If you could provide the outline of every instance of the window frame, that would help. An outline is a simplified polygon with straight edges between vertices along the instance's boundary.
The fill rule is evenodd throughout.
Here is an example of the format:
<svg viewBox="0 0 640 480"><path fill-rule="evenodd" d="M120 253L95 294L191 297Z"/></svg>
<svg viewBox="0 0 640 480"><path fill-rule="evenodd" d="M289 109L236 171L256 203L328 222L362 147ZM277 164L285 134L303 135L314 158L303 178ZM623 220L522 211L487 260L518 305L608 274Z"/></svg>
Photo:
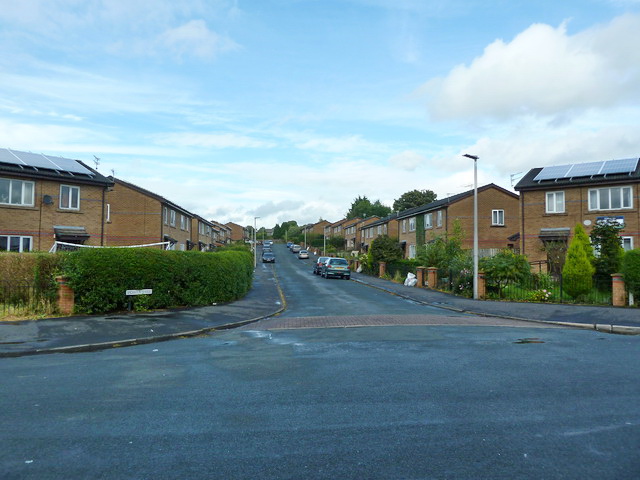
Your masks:
<svg viewBox="0 0 640 480"><path fill-rule="evenodd" d="M8 183L8 201L4 202L0 201L0 205L17 206L31 207L35 206L35 182L31 181L10 178L8 177L0 177L1 180L6 180ZM21 191L20 196L21 198L20 203L12 203L13 189L14 182L19 182L21 186ZM30 203L25 203L25 185L30 185Z"/></svg>
<svg viewBox="0 0 640 480"><path fill-rule="evenodd" d="M626 251L635 249L634 248L634 240L633 236L621 236L621 244L622 248ZM625 240L628 240L630 245L629 248L625 248Z"/></svg>
<svg viewBox="0 0 640 480"><path fill-rule="evenodd" d="M609 211L628 210L633 208L633 188L629 185L622 186L600 187L589 189L587 194L588 202L588 211ZM621 207L611 207L612 200L611 191L614 189L620 189L620 197ZM608 198L609 208L601 208L601 191L605 190L608 191ZM628 207L623 205L625 196L623 192L626 190L629 192L628 197L629 203ZM592 204L592 192L596 194L596 209Z"/></svg>
<svg viewBox="0 0 640 480"><path fill-rule="evenodd" d="M550 214L562 214L566 212L566 196L564 190L560 190L556 191L545 192L545 213ZM557 203L557 196L562 194L562 211L556 211ZM553 201L552 203L553 207L553 211L548 207L550 207L549 196L553 196Z"/></svg>
<svg viewBox="0 0 640 480"><path fill-rule="evenodd" d="M402 222L402 233L407 233L407 219L403 219Z"/></svg>
<svg viewBox="0 0 640 480"><path fill-rule="evenodd" d="M431 212L429 213L424 214L424 227L425 229L429 229L433 228L433 213Z"/></svg>
<svg viewBox="0 0 640 480"><path fill-rule="evenodd" d="M59 204L58 206L60 210L65 210L80 211L80 187L78 186L61 184L59 192L60 193L59 198ZM69 202L69 206L63 205L63 189L69 189L68 198ZM77 191L77 206L72 206L73 194L73 190Z"/></svg>
<svg viewBox="0 0 640 480"><path fill-rule="evenodd" d="M163 215L164 225L168 225L169 220L168 209L165 205L163 208Z"/></svg>
<svg viewBox="0 0 640 480"><path fill-rule="evenodd" d="M437 213L436 218L436 226L438 227L442 227L443 223L443 210L439 210L435 213Z"/></svg>
<svg viewBox="0 0 640 480"><path fill-rule="evenodd" d="M492 221L491 225L494 226L505 226L505 213L504 209L492 209Z"/></svg>
<svg viewBox="0 0 640 480"><path fill-rule="evenodd" d="M415 258L416 258L416 246L415 244L411 244L409 245L408 258L412 259Z"/></svg>
<svg viewBox="0 0 640 480"><path fill-rule="evenodd" d="M0 249L0 251L17 251L15 250L11 250L11 238L19 238L19 246L17 252L21 253L26 251L28 252L33 251L33 236L15 235L0 235L0 239L6 239L6 246L7 246L6 250ZM23 245L25 240L28 240L29 244L27 251L23 247Z"/></svg>
<svg viewBox="0 0 640 480"><path fill-rule="evenodd" d="M110 203L106 203L105 221L106 223L110 223L111 221L111 207Z"/></svg>
<svg viewBox="0 0 640 480"><path fill-rule="evenodd" d="M409 218L409 231L412 232L416 230L416 217L413 217Z"/></svg>
<svg viewBox="0 0 640 480"><path fill-rule="evenodd" d="M172 227L176 227L176 211L174 210L170 210L169 215L169 225Z"/></svg>

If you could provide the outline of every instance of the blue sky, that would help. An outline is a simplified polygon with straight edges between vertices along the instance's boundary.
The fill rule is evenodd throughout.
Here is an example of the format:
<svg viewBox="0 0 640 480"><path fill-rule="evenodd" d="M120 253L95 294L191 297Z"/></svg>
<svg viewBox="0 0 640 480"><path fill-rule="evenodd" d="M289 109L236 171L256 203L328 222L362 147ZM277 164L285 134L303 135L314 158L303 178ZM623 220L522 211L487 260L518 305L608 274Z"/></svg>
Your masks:
<svg viewBox="0 0 640 480"><path fill-rule="evenodd" d="M640 156L640 0L565 0L561 1L477 0L0 0L0 147L78 158L91 165L94 155L101 159L99 170L149 189L206 218L249 225L259 215L258 226L269 227L293 218L301 223L340 219L359 194L389 205L408 189L432 189L441 197L470 189L473 179L472 163L462 153L479 155L479 182L511 187L511 176L544 165Z"/></svg>

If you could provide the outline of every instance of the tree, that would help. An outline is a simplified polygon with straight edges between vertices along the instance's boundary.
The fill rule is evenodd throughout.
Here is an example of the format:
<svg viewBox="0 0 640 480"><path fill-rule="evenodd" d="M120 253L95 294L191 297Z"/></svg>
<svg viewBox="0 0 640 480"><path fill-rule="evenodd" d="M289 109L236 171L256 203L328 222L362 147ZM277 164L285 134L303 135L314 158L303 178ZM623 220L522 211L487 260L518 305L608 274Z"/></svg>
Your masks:
<svg viewBox="0 0 640 480"><path fill-rule="evenodd" d="M581 223L577 223L574 229L574 237L578 238L580 243L584 250L588 261L592 264L594 263L595 257L591 243L589 237L583 227Z"/></svg>
<svg viewBox="0 0 640 480"><path fill-rule="evenodd" d="M411 208L431 203L436 200L437 196L432 190L419 190L415 189L404 193L399 198L394 201L393 206L393 211L402 211Z"/></svg>
<svg viewBox="0 0 640 480"><path fill-rule="evenodd" d="M461 270L466 268L470 257L468 252L462 248L462 243L464 239L464 232L461 227L460 222L456 219L453 224L452 232L446 236L437 236L418 251L418 258L421 264L428 267L434 267L441 269Z"/></svg>
<svg viewBox="0 0 640 480"><path fill-rule="evenodd" d="M597 254L594 263L596 274L602 282L602 285L610 285L610 280L609 275L618 272L620 268L620 264L624 251L621 244L620 232L624 227L624 225L612 220L600 220L593 226L590 236L593 247Z"/></svg>
<svg viewBox="0 0 640 480"><path fill-rule="evenodd" d="M381 235L373 240L369 249L369 253L373 262L389 262L401 260L403 256L402 251L397 240L391 238L385 235Z"/></svg>
<svg viewBox="0 0 640 480"><path fill-rule="evenodd" d="M504 249L494 256L480 259L479 264L479 269L484 271L487 281L492 284L497 285L500 295L502 295L502 290L508 283L521 282L530 276L530 265L527 259L524 255L517 254L508 249Z"/></svg>
<svg viewBox="0 0 640 480"><path fill-rule="evenodd" d="M346 215L346 219L361 218L365 218L374 216L383 217L388 216L391 212L391 208L384 205L378 200L372 203L366 196L361 197L359 196L353 201L349 210Z"/></svg>
<svg viewBox="0 0 640 480"><path fill-rule="evenodd" d="M634 295L634 299L636 303L640 300L640 249L636 249L625 252L623 256L621 266L621 272L623 273L625 285L628 291Z"/></svg>
<svg viewBox="0 0 640 480"><path fill-rule="evenodd" d="M593 276L595 269L590 261L587 253L591 248L585 235L581 234L580 230L584 233L582 227L579 223L574 230L574 236L569 246L562 272L563 276L563 283L564 291L574 298L585 295L591 291L593 284Z"/></svg>

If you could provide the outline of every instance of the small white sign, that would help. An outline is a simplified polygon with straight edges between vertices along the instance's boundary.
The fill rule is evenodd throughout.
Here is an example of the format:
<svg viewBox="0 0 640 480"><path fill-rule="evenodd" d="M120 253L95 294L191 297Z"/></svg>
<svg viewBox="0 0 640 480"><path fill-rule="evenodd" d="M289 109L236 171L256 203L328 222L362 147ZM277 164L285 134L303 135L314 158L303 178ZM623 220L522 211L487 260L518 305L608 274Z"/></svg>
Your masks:
<svg viewBox="0 0 640 480"><path fill-rule="evenodd" d="M128 296L141 295L148 295L152 294L152 289L143 289L139 290L126 290L126 295Z"/></svg>

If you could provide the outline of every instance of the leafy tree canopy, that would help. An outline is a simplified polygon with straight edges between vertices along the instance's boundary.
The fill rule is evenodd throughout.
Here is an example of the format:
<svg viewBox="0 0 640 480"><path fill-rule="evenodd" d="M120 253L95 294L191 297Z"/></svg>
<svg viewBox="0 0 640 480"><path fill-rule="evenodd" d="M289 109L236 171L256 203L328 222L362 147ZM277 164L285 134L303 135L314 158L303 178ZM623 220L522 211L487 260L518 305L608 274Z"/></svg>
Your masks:
<svg viewBox="0 0 640 480"><path fill-rule="evenodd" d="M436 200L437 196L432 190L419 190L415 189L404 193L399 198L394 201L393 206L393 211L401 211L430 203Z"/></svg>
<svg viewBox="0 0 640 480"><path fill-rule="evenodd" d="M383 235L374 239L369 250L371 257L374 262L390 262L402 259L402 251L396 239L393 239L385 235Z"/></svg>
<svg viewBox="0 0 640 480"><path fill-rule="evenodd" d="M605 276L619 271L621 259L624 252L621 244L620 231L624 228L624 224L620 224L615 221L601 221L596 222L592 229L590 236L594 249L598 254L594 261L597 274Z"/></svg>
<svg viewBox="0 0 640 480"><path fill-rule="evenodd" d="M372 203L366 196L358 196L352 203L351 207L346 215L346 219L373 217L371 216L385 217L391 213L391 208L384 205L378 200Z"/></svg>

